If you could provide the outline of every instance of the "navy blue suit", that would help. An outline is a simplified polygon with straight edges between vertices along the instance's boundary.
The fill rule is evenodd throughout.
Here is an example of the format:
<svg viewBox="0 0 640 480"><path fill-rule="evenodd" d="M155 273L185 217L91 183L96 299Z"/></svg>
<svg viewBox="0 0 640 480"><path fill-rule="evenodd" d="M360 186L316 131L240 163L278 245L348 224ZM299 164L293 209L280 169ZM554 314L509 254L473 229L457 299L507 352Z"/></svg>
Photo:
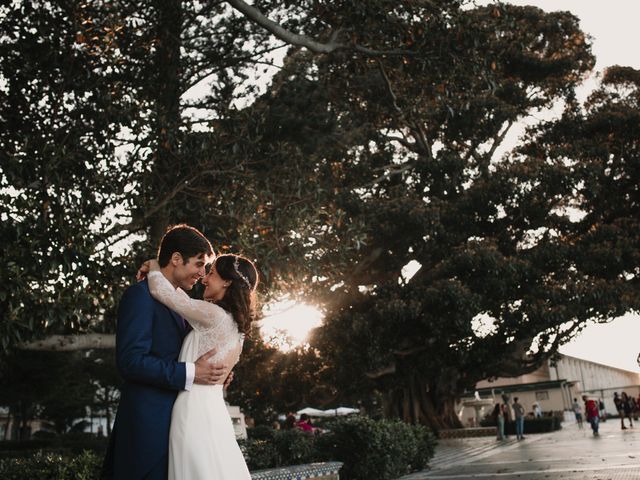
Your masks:
<svg viewBox="0 0 640 480"><path fill-rule="evenodd" d="M163 479L167 478L167 467L169 432L172 408L179 391L184 389L186 377L186 364L177 361L185 333L183 318L151 297L147 282L143 281L128 288L123 295L119 306L116 339L116 354L118 371L125 380L104 465L103 476L120 480Z"/></svg>

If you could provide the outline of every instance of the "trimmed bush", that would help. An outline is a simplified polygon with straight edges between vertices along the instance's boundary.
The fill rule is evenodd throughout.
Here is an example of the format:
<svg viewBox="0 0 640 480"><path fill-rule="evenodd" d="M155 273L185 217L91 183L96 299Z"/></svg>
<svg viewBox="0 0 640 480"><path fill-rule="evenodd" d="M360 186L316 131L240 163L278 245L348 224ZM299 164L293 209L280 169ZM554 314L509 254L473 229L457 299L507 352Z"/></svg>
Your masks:
<svg viewBox="0 0 640 480"><path fill-rule="evenodd" d="M86 451L74 457L69 457L52 453L38 452L27 458L10 458L0 459L0 477L4 480L93 480L99 478L102 461L102 457L90 451Z"/></svg>
<svg viewBox="0 0 640 480"><path fill-rule="evenodd" d="M412 426L399 421L383 420L375 421L367 417L351 416L328 425L331 431L317 438L318 450L323 460L336 460L344 463L340 478L347 480L364 480L374 478L381 480L393 479L408 473L426 468L429 460L433 455L435 447L435 437L423 426Z"/></svg>
<svg viewBox="0 0 640 480"><path fill-rule="evenodd" d="M555 431L562 428L561 419L554 415L555 416L551 416L536 418L526 417L524 423L524 434L545 433ZM515 421L506 422L505 427L505 435L515 435L516 432L515 427ZM481 422L481 426L496 426L495 420L491 419L486 419Z"/></svg>
<svg viewBox="0 0 640 480"><path fill-rule="evenodd" d="M99 456L103 455L106 450L108 442L107 438L103 437L96 437L95 435L86 433L74 433L56 436L49 438L41 438L22 441L0 441L0 458L10 458L29 457L36 451L40 451L67 456L76 455L81 453L86 450L92 451Z"/></svg>
<svg viewBox="0 0 640 480"><path fill-rule="evenodd" d="M318 456L315 446L315 436L300 430L291 430L277 431L267 427L262 427L250 430L258 430L249 435L249 440L239 442L250 470L255 470L308 463L318 460Z"/></svg>
<svg viewBox="0 0 640 480"><path fill-rule="evenodd" d="M281 466L278 462L278 456L275 445L272 441L259 439L249 439L245 440L241 440L238 442L247 463L249 470L259 470Z"/></svg>
<svg viewBox="0 0 640 480"><path fill-rule="evenodd" d="M260 425L255 427L247 429L247 435L250 440L273 440L273 439L279 431L276 430L271 427L264 425Z"/></svg>
<svg viewBox="0 0 640 480"><path fill-rule="evenodd" d="M276 431L270 428L250 429L249 440L240 443L250 470L256 470L323 461L339 461L345 463L339 475L342 480L387 480L396 478L409 473L427 468L428 462L434 454L435 438L431 432L422 426L412 426L399 421L382 420L378 421L362 416L352 416L340 419L336 419L326 423L327 432L319 435L313 435L297 430Z"/></svg>
<svg viewBox="0 0 640 480"><path fill-rule="evenodd" d="M273 441L278 455L278 460L281 465L292 465L309 463L314 461L317 457L315 442L316 436L297 429L278 431Z"/></svg>
<svg viewBox="0 0 640 480"><path fill-rule="evenodd" d="M329 431L320 435L314 435L298 430L277 431L269 428L252 429L249 440L239 442L251 471L330 460L344 462L340 475L341 480L390 480L415 471L425 469L434 452L435 438L426 428L388 420L376 421L366 417L353 416L334 420L326 424ZM92 439L74 435L55 438L55 444L41 440L25 442L4 442L0 467L0 479L5 480L31 479L36 480L89 480L98 478L104 454L105 439L95 439L96 451L86 450L75 456L71 453L82 441ZM39 448L58 449L63 451L35 451L31 448L37 445Z"/></svg>

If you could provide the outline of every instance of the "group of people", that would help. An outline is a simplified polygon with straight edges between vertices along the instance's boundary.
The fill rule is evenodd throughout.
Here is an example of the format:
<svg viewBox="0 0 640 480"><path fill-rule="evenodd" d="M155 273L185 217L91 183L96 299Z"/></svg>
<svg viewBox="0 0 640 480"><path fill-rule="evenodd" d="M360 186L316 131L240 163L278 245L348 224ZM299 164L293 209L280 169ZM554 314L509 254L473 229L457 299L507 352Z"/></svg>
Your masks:
<svg viewBox="0 0 640 480"><path fill-rule="evenodd" d="M521 440L525 438L523 434L524 428L525 409L516 396L510 408L506 397L504 403L496 403L492 415L497 427L497 439L502 440L506 439L505 430L505 424L511 420L511 409L513 409L517 439ZM594 437L599 435L599 423L605 416L605 406L602 400L591 399L586 395L582 395L582 404L574 397L572 406L579 429L583 427L583 411L592 429ZM616 391L613 400L621 422L621 429L626 430L625 419L628 419L629 427L633 429L633 417L637 417L640 410L640 394L637 400L623 392L619 396ZM541 417L541 409L537 401L533 406L533 411L536 418Z"/></svg>
<svg viewBox="0 0 640 480"><path fill-rule="evenodd" d="M215 255L210 243L200 231L187 225L179 225L168 230L161 241L156 259L145 262L138 272L138 282L126 290L119 304L116 338L117 367L124 380L118 409L101 477L121 480L210 479L247 480L251 477L236 439L232 423L224 401L223 389L232 379L231 370L239 359L245 335L249 334L255 315L254 305L258 274L255 266L249 259L235 254ZM199 280L204 287L203 300L192 299L187 293Z"/></svg>
<svg viewBox="0 0 640 480"><path fill-rule="evenodd" d="M615 391L613 401L621 421L621 429L627 429L624 423L625 418L629 419L629 424L632 429L633 425L633 420L632 416L637 416L640 405L640 394L637 401L632 396L628 396L625 392L621 392L620 396Z"/></svg>
<svg viewBox="0 0 640 480"><path fill-rule="evenodd" d="M286 417L284 423L284 428L291 430L296 429L301 430L308 433L315 433L317 430L313 425L310 418L308 414L302 413L299 419L296 419L296 415L291 412L289 412ZM278 425L279 430L279 422L276 422Z"/></svg>
<svg viewBox="0 0 640 480"><path fill-rule="evenodd" d="M621 429L626 430L624 419L628 419L629 427L633 428L633 416L637 416L640 405L640 394L637 400L623 392L620 395L615 391L613 399L615 407L621 422ZM594 436L599 436L599 423L606 415L603 400L590 399L586 395L582 396L586 420L590 423ZM578 426L579 428L583 428L583 406L574 398L573 408Z"/></svg>
<svg viewBox="0 0 640 480"><path fill-rule="evenodd" d="M513 411L515 423L516 435L518 440L524 440L524 428L525 410L518 397L515 397L513 403L510 407L507 401L501 404L496 402L492 415L496 422L497 428L497 440L503 440L507 438L505 434L505 424L511 420L511 407Z"/></svg>

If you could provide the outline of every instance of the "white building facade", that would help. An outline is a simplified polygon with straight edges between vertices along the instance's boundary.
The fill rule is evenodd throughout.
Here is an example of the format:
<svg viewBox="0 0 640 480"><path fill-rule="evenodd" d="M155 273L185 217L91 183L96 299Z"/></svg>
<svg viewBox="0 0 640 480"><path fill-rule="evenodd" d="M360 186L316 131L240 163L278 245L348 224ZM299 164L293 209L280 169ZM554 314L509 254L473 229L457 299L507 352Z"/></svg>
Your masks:
<svg viewBox="0 0 640 480"><path fill-rule="evenodd" d="M481 399L492 399L494 404L503 402L503 395L509 396L509 404L517 396L528 414L532 414L534 402L538 404L545 413L571 410L574 397L580 402L583 394L595 399L604 401L606 411L615 414L616 410L613 403L613 392L625 392L636 399L640 393L640 373L620 369L565 355L561 355L554 363L550 361L534 372L514 378L498 378L492 381L485 380L476 384L476 390ZM473 408L463 406L463 402L472 398L474 392L470 392L469 398L462 399L459 412L460 419L466 427L474 424L475 413ZM483 414L489 414L492 407L485 407Z"/></svg>

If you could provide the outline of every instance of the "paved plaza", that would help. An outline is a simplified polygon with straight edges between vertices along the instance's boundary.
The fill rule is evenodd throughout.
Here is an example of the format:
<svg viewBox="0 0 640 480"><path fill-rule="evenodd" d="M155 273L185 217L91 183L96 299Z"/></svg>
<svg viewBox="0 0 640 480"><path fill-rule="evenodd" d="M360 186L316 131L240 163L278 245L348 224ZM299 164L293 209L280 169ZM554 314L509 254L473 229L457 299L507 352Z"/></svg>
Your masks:
<svg viewBox="0 0 640 480"><path fill-rule="evenodd" d="M583 480L617 480L640 479L640 424L633 429L621 430L619 420L613 419L600 424L600 437L594 437L588 424L581 430L573 423L563 423L563 430L551 433L526 435L524 441L518 441L511 437L505 441L499 442L492 438L453 439L440 441L430 470L406 476L400 480L471 479L523 479L540 480L544 479Z"/></svg>

